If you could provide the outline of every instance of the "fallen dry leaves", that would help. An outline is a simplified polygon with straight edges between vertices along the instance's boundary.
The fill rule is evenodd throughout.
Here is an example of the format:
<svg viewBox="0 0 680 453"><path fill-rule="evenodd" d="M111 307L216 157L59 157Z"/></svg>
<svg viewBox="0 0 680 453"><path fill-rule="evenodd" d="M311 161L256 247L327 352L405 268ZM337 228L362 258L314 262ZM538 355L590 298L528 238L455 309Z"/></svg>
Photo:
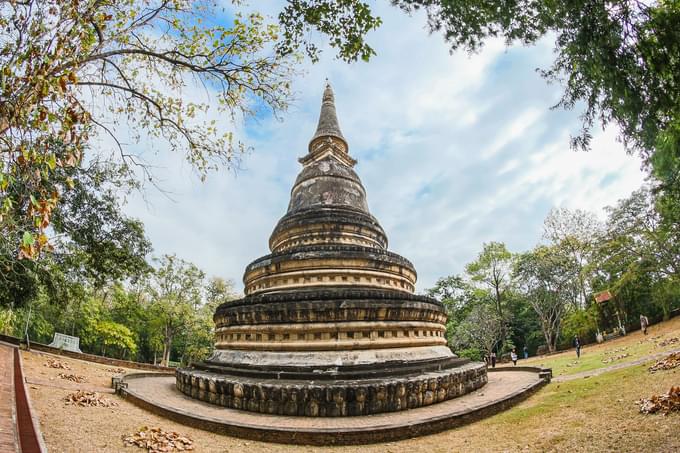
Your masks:
<svg viewBox="0 0 680 453"><path fill-rule="evenodd" d="M111 407L119 405L116 402L108 399L96 392L83 391L79 390L79 391L71 393L65 397L65 401L69 404L84 407Z"/></svg>
<svg viewBox="0 0 680 453"><path fill-rule="evenodd" d="M68 364L55 359L50 358L49 357L44 365L45 366L51 368L70 370L71 369L69 365Z"/></svg>
<svg viewBox="0 0 680 453"><path fill-rule="evenodd" d="M78 383L83 383L87 381L86 377L81 375L76 374L72 374L60 373L57 375L62 379L63 379Z"/></svg>
<svg viewBox="0 0 680 453"><path fill-rule="evenodd" d="M613 362L630 356L629 352L615 356L606 358L602 360L602 363L605 364Z"/></svg>
<svg viewBox="0 0 680 453"><path fill-rule="evenodd" d="M658 345L660 347L664 347L675 344L680 343L680 338L676 337L672 337L659 342Z"/></svg>
<svg viewBox="0 0 680 453"><path fill-rule="evenodd" d="M665 415L672 411L680 411L680 386L673 386L667 394L659 395L654 395L648 399L642 399L636 402L640 405L640 412L650 414L660 412Z"/></svg>
<svg viewBox="0 0 680 453"><path fill-rule="evenodd" d="M111 373L118 374L123 374L127 372L124 369L120 368L110 368L106 369L106 371Z"/></svg>
<svg viewBox="0 0 680 453"><path fill-rule="evenodd" d="M607 351L604 353L605 357L602 361L603 365L604 364L610 363L630 356L630 354L625 352L629 347L623 347ZM621 354L614 355L618 353Z"/></svg>
<svg viewBox="0 0 680 453"><path fill-rule="evenodd" d="M176 432L168 432L158 427L152 428L145 427L141 428L139 432L131 435L123 436L123 441L126 446L135 446L146 449L151 453L157 453L177 451L186 451L193 450L193 442L188 436L183 436Z"/></svg>
<svg viewBox="0 0 680 453"><path fill-rule="evenodd" d="M674 352L669 355L665 358L658 361L653 365L649 369L650 372L654 372L659 371L672 369L680 366L680 352Z"/></svg>

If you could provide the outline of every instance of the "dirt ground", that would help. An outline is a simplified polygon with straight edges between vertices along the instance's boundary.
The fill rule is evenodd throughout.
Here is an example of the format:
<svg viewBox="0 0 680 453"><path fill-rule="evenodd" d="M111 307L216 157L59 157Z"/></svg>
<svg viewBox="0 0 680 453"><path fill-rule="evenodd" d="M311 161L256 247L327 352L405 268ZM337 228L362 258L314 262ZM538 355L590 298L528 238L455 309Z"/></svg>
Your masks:
<svg viewBox="0 0 680 453"><path fill-rule="evenodd" d="M640 414L635 400L668 391L672 385L680 385L680 368L652 374L647 371L649 363L606 373L599 376L562 383L551 383L524 402L505 412L476 423L437 434L403 441L363 446L335 447L311 447L282 445L218 435L184 426L142 410L114 395L104 395L119 403L115 408L67 406L63 400L71 391L60 388L59 372L76 373L87 377L88 382L80 385L84 390L91 386L110 386L111 367L60 357L56 358L72 367L66 371L44 367L48 355L30 352L23 352L25 372L29 380L42 380L43 384L28 384L33 406L38 413L43 434L50 452L142 452L138 447L124 447L121 437L136 432L143 426L160 427L167 431L176 431L193 439L196 452L309 452L320 451L373 453L384 452L497 452L536 451L545 452L580 451L585 452L626 451L667 452L680 451L680 412L666 416Z"/></svg>

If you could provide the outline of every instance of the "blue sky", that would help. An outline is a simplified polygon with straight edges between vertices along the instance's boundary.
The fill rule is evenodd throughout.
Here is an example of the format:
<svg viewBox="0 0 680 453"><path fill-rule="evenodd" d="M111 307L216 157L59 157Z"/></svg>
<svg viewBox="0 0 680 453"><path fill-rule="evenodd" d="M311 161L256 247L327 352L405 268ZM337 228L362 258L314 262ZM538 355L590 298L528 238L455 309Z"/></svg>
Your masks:
<svg viewBox="0 0 680 453"><path fill-rule="evenodd" d="M296 159L305 154L317 121L324 81L327 76L333 85L341 128L350 145L350 152L359 162L356 169L367 190L369 206L388 234L390 249L412 260L419 274L418 291L432 286L439 277L461 272L465 264L474 259L485 241L504 241L512 251L524 251L539 242L544 218L551 207L583 208L603 216L602 209L638 188L644 182L638 158L627 156L616 139L616 130L596 131L591 153L575 152L569 149L569 135L579 129L578 111L549 110L558 101L561 89L542 80L534 69L547 66L553 58L549 39L535 47L508 47L491 40L479 54L451 53L439 35L428 35L422 15L410 17L385 2L375 4L385 24L369 38L378 55L368 63L347 64L334 59L333 51L325 51L319 64L304 66L304 74L293 82L298 99L280 121L267 116L246 124L239 136L255 150L244 158L240 171L212 173L203 184L180 156L164 154L160 144L156 172L172 199L150 189L143 196L133 196L126 207L127 213L143 220L157 256L172 252L204 269L208 274L233 279L240 291L243 268L253 259L268 253L267 240L276 222L285 213L292 184L301 167ZM275 13L274 3L265 3Z"/></svg>

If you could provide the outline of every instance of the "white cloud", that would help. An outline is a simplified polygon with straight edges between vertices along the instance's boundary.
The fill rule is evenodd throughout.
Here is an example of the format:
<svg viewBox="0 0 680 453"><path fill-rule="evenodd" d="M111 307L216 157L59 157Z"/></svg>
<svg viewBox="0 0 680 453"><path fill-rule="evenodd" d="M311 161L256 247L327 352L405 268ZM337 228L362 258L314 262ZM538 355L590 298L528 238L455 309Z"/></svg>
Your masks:
<svg viewBox="0 0 680 453"><path fill-rule="evenodd" d="M390 236L390 248L413 261L419 273L419 291L432 285L438 277L458 272L479 252L482 242L503 241L516 252L530 247L539 240L543 219L552 205L598 211L637 188L643 179L638 160L625 154L611 129L596 135L591 153L576 153L568 148L568 135L578 128L578 112L549 111L559 95L558 87L547 85L533 69L547 65L552 57L549 41L535 47L505 50L500 42L491 41L479 55L450 54L440 35L428 36L423 16L409 17L386 5L379 12L385 23L370 39L378 54L370 63L347 65L332 58L332 51L327 51L319 64L308 67L307 75L294 82L300 98L281 123L269 118L243 132L257 151L244 159L244 168L235 176L229 173L214 174L202 185L178 156L163 156L165 187L174 191L174 202L155 192L148 193L151 209L140 199L133 199L127 211L143 220L158 254L175 252L208 272L240 281L245 265L268 251L267 240L276 223L286 210L290 188L301 166L295 160L306 153L307 143L315 129L324 79L329 76L334 88L341 127L350 144L350 153L360 161L356 168L367 189L369 206Z"/></svg>

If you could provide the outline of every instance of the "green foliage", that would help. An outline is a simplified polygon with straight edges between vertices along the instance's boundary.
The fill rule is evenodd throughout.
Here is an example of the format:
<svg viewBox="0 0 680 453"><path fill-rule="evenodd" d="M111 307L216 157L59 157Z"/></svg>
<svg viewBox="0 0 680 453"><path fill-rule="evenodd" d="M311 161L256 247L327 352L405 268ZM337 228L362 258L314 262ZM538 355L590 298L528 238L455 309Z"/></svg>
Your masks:
<svg viewBox="0 0 680 453"><path fill-rule="evenodd" d="M187 334L190 340L194 342L192 327L197 324L197 314L200 310L202 305L202 293L204 284L205 274L193 264L180 259L173 255L165 255L159 261L159 266L153 275L148 289L151 302L150 309L153 313L152 322L152 327L162 339L163 349L162 363L167 364L170 360L174 341L180 334ZM197 343L193 343L192 355L200 355L202 342L199 338Z"/></svg>
<svg viewBox="0 0 680 453"><path fill-rule="evenodd" d="M526 345L530 354L534 354L539 345L545 344L545 341L540 326L540 319L536 312L523 294L515 288L506 295L506 309L507 315L506 320L509 332L508 341L517 347L519 352ZM506 352L512 349L506 345L503 350Z"/></svg>
<svg viewBox="0 0 680 453"><path fill-rule="evenodd" d="M11 307L6 308L0 308L0 334L7 335L12 335L13 332L12 329L16 320L16 311Z"/></svg>
<svg viewBox="0 0 680 453"><path fill-rule="evenodd" d="M487 354L494 350L498 344L502 342L504 337L504 331L503 320L498 315L493 306L486 303L478 303L473 306L468 314L458 325L453 333L452 343L456 351L464 350L477 349L483 351Z"/></svg>
<svg viewBox="0 0 680 453"><path fill-rule="evenodd" d="M85 286L101 287L108 283L138 278L152 269L146 262L146 256L151 250L151 244L145 236L142 222L126 217L122 212L117 197L121 190L127 190L132 183L124 176L124 170L111 164L91 162L87 169L78 166L58 169L51 173L49 180L44 181L45 186L58 191L68 180L73 187L53 206L51 230L55 238L50 245L52 253L42 255L32 260L22 259L18 236L15 230L0 221L0 266L3 270L0 280L0 305L19 307L36 298L43 290L54 304L63 304L82 295ZM15 205L11 219L23 219L31 205ZM20 180L15 180L6 187L9 192L19 194L27 191Z"/></svg>
<svg viewBox="0 0 680 453"><path fill-rule="evenodd" d="M466 349L461 349L456 351L457 355L462 358L468 358L474 361L484 361L484 357L486 352L480 349L476 348L470 348Z"/></svg>
<svg viewBox="0 0 680 453"><path fill-rule="evenodd" d="M132 331L123 325L112 321L99 321L95 326L96 334L102 346L102 355L105 355L109 348L115 348L126 353L135 354L137 350L137 346L134 340Z"/></svg>
<svg viewBox="0 0 680 453"><path fill-rule="evenodd" d="M381 19L372 15L369 5L361 0L289 0L279 16L279 21L283 28L282 39L277 45L277 49L280 54L285 55L292 53L302 46L307 54L314 62L318 60L320 49L308 38L313 30L329 37L329 42L332 47L338 50L338 56L348 62L355 61L359 58L367 62L376 52L365 42L364 38L367 33L381 25Z"/></svg>
<svg viewBox="0 0 680 453"><path fill-rule="evenodd" d="M457 347L454 341L454 335L459 326L467 317L474 306L479 303L485 296L485 292L477 290L462 277L463 276L455 275L439 279L434 287L427 290L428 295L437 299L443 304L447 312L448 318L446 326L446 336L449 346L455 348Z"/></svg>
<svg viewBox="0 0 680 453"><path fill-rule="evenodd" d="M667 280L663 280L655 284L652 290L652 302L662 311L664 321L669 319L671 310L677 307L680 307L680 285L676 279L668 279Z"/></svg>
<svg viewBox="0 0 680 453"><path fill-rule="evenodd" d="M569 312L564 318L562 324L561 339L560 344L565 347L571 347L573 338L578 335L582 342L594 342L596 338L596 334L598 330L598 322L599 316L598 307L593 304L588 309L582 310L575 309Z"/></svg>
<svg viewBox="0 0 680 453"><path fill-rule="evenodd" d="M500 320L502 332L502 343L507 339L506 316L504 312L505 298L506 293L511 286L511 276L514 257L507 249L504 243L494 242L484 243L483 247L476 260L468 264L465 268L471 282L479 288L488 291L488 296L493 299L497 315Z"/></svg>

